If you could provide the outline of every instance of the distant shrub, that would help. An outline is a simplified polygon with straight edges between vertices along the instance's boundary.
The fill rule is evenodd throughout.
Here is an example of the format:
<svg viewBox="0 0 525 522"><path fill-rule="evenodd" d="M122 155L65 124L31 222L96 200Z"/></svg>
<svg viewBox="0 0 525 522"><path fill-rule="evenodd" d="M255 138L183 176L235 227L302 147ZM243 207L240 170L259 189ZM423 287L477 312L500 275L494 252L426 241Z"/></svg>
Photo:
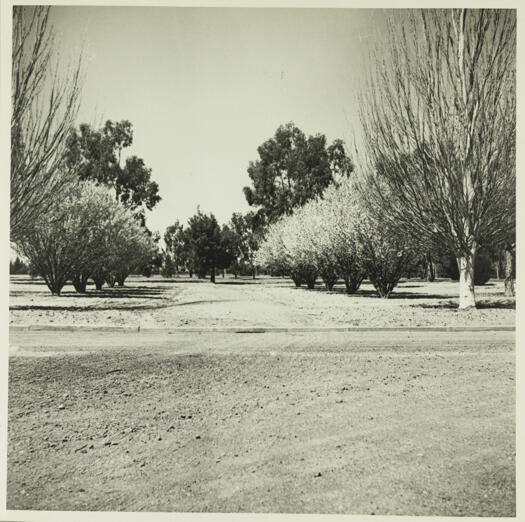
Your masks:
<svg viewBox="0 0 525 522"><path fill-rule="evenodd" d="M18 257L16 257L15 261L10 261L10 265L9 269L11 275L16 275L27 274L29 273L29 269L27 265Z"/></svg>
<svg viewBox="0 0 525 522"><path fill-rule="evenodd" d="M176 267L174 262L170 254L164 251L163 256L163 260L161 268L161 272L160 272L163 277L168 277L170 278L174 276L176 272Z"/></svg>
<svg viewBox="0 0 525 522"><path fill-rule="evenodd" d="M483 285L490 279L492 272L492 261L489 253L484 250L479 250L476 255L474 265L474 285ZM459 281L459 272L456 258L453 254L449 254L442 257L440 261L440 265L443 277L448 277L455 281Z"/></svg>
<svg viewBox="0 0 525 522"><path fill-rule="evenodd" d="M483 285L490 279L492 271L492 261L490 256L488 252L482 250L477 253L475 260L474 273L474 281L475 285Z"/></svg>

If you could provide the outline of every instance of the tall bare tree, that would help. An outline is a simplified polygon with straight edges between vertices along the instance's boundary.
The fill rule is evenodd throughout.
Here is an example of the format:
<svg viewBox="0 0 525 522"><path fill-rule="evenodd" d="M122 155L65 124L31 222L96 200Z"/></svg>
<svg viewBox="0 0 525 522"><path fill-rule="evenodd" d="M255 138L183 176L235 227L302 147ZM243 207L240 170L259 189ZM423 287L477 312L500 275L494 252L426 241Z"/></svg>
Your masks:
<svg viewBox="0 0 525 522"><path fill-rule="evenodd" d="M450 10L398 11L389 18L387 37L372 52L373 64L361 96L361 119L364 129L367 168L377 201L391 219L417 238L455 253L460 273L459 308L475 307L473 268L476 252L480 246L506 242L515 226L515 98L516 16L515 10Z"/></svg>
<svg viewBox="0 0 525 522"><path fill-rule="evenodd" d="M43 6L13 6L12 68L11 168L10 178L11 186L10 221L11 241L16 245L30 229L36 217L48 209L53 196L65 182L63 158L67 134L74 121L78 109L81 78L81 59L68 71L61 75L59 64L53 61L54 33L49 21L50 8Z"/></svg>

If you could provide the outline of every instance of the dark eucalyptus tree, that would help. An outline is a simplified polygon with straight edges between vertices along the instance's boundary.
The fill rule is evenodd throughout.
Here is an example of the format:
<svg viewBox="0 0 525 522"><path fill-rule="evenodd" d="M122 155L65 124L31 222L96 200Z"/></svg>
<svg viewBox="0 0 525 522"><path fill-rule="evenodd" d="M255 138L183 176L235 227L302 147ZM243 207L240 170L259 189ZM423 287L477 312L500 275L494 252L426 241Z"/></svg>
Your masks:
<svg viewBox="0 0 525 522"><path fill-rule="evenodd" d="M259 159L249 163L248 174L253 184L243 188L248 205L258 206L267 223L275 222L280 216L290 214L295 207L303 205L307 201L322 193L325 188L342 176L348 176L353 170L353 164L345 152L344 143L340 140L336 140L328 147L326 137L322 134L308 136L291 122L278 128L274 136L258 147Z"/></svg>

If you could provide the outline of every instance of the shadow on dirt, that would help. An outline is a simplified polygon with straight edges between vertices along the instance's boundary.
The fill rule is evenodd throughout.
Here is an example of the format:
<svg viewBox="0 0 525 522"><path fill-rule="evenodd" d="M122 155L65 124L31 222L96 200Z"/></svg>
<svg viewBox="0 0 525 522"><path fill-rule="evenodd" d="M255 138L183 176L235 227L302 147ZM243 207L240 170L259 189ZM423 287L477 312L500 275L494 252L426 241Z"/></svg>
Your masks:
<svg viewBox="0 0 525 522"><path fill-rule="evenodd" d="M219 299L215 300L211 299L212 300L200 300L185 302L175 303L171 303L170 306L173 307L187 306L191 305L208 304L220 303L229 302L234 302L237 300L231 299Z"/></svg>
<svg viewBox="0 0 525 522"><path fill-rule="evenodd" d="M58 298L81 298L124 299L163 299L162 295L167 291L161 288L143 287L127 287L104 288L101 290L96 290L93 288L88 288L86 293L79 293L71 290L63 291L60 296L55 296ZM10 292L10 296L14 297L34 294L34 292L28 291L21 291L15 290ZM46 293L41 295L44 299L52 297L50 293Z"/></svg>
<svg viewBox="0 0 525 522"><path fill-rule="evenodd" d="M39 280L35 280L28 277L27 278L21 279L16 279L11 278L10 283L11 284L19 285L21 284L28 285L26 284L37 285L46 285L45 281Z"/></svg>
<svg viewBox="0 0 525 522"><path fill-rule="evenodd" d="M48 305L16 305L10 306L10 311L41 311L80 312L103 311L114 311L118 310L129 311L139 311L156 310L173 306L170 304L160 304L154 305L145 304L141 305L132 305L128 306L122 305L96 306L98 305L89 306L70 306Z"/></svg>
<svg viewBox="0 0 525 522"><path fill-rule="evenodd" d="M362 297L382 299L375 290L360 289L356 292L352 294L348 294L345 287L335 288L328 292L324 286L319 285L312 289L308 289L304 287L292 287L298 290L323 293L328 294L340 294L347 295L350 297ZM397 299L445 299L450 297L449 295L441 294L434 294L398 291L394 290L388 299L394 300ZM405 286L402 288L411 288L406 286ZM414 287L418 289L418 286Z"/></svg>
<svg viewBox="0 0 525 522"><path fill-rule="evenodd" d="M498 300L479 300L477 303L477 309L516 309L515 299L500 299ZM416 306L421 308L436 309L458 309L458 301L447 300L439 303L433 304L428 304L424 303L410 306Z"/></svg>
<svg viewBox="0 0 525 522"><path fill-rule="evenodd" d="M477 308L484 309L492 308L507 309L516 309L516 304L515 299L507 299L503 300L480 300L477 304Z"/></svg>
<svg viewBox="0 0 525 522"><path fill-rule="evenodd" d="M142 283L159 284L157 283L166 284L173 284L184 283L182 284L191 283L204 283L209 282L209 279L205 279L191 278L188 277L187 279L183 279L175 278L171 279L169 278L149 280L147 279L134 280L133 283Z"/></svg>
<svg viewBox="0 0 525 522"><path fill-rule="evenodd" d="M445 299L451 297L447 295L439 294L413 293L409 292L398 292L394 291L390 296L389 299Z"/></svg>
<svg viewBox="0 0 525 522"><path fill-rule="evenodd" d="M84 294L69 291L62 293L60 297L94 298L128 299L138 298L157 299L162 299L161 295L167 291L161 288L143 287L123 287L105 288L101 290L90 289Z"/></svg>
<svg viewBox="0 0 525 522"><path fill-rule="evenodd" d="M249 285L258 284L257 280L234 280L232 281L216 281L216 284L221 285Z"/></svg>
<svg viewBox="0 0 525 522"><path fill-rule="evenodd" d="M266 278L258 278L254 280L249 276L243 278L239 277L238 279L224 279L220 276L217 275L215 285L251 285L264 284L278 286L280 285L285 286L289 286L286 280L270 280ZM161 283L176 284L180 283L184 284L191 283L206 283L211 284L209 277L204 279L193 278L183 279L162 279L153 281L156 283Z"/></svg>

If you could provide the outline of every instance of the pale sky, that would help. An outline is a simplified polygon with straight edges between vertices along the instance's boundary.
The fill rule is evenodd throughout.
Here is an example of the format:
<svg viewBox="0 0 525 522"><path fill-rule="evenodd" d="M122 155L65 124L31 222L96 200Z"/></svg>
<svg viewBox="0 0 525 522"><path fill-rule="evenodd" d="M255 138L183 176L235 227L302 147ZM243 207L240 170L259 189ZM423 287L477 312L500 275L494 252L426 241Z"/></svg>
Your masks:
<svg viewBox="0 0 525 522"><path fill-rule="evenodd" d="M335 9L186 8L174 7L52 7L52 19L63 61L83 48L85 57L85 78L78 121L98 124L106 120L131 120L134 131L134 144L129 152L141 156L152 171L152 178L159 183L162 200L147 218L149 228L163 234L166 227L177 219L184 222L200 207L203 212L213 212L221 223L226 222L234 211L249 210L241 188L250 182L247 171L249 161L257 159L257 147L272 135L280 124L293 121L307 134L325 133L329 141L340 137L350 146L358 122L355 94L366 51L366 44L383 22L382 10Z"/></svg>

